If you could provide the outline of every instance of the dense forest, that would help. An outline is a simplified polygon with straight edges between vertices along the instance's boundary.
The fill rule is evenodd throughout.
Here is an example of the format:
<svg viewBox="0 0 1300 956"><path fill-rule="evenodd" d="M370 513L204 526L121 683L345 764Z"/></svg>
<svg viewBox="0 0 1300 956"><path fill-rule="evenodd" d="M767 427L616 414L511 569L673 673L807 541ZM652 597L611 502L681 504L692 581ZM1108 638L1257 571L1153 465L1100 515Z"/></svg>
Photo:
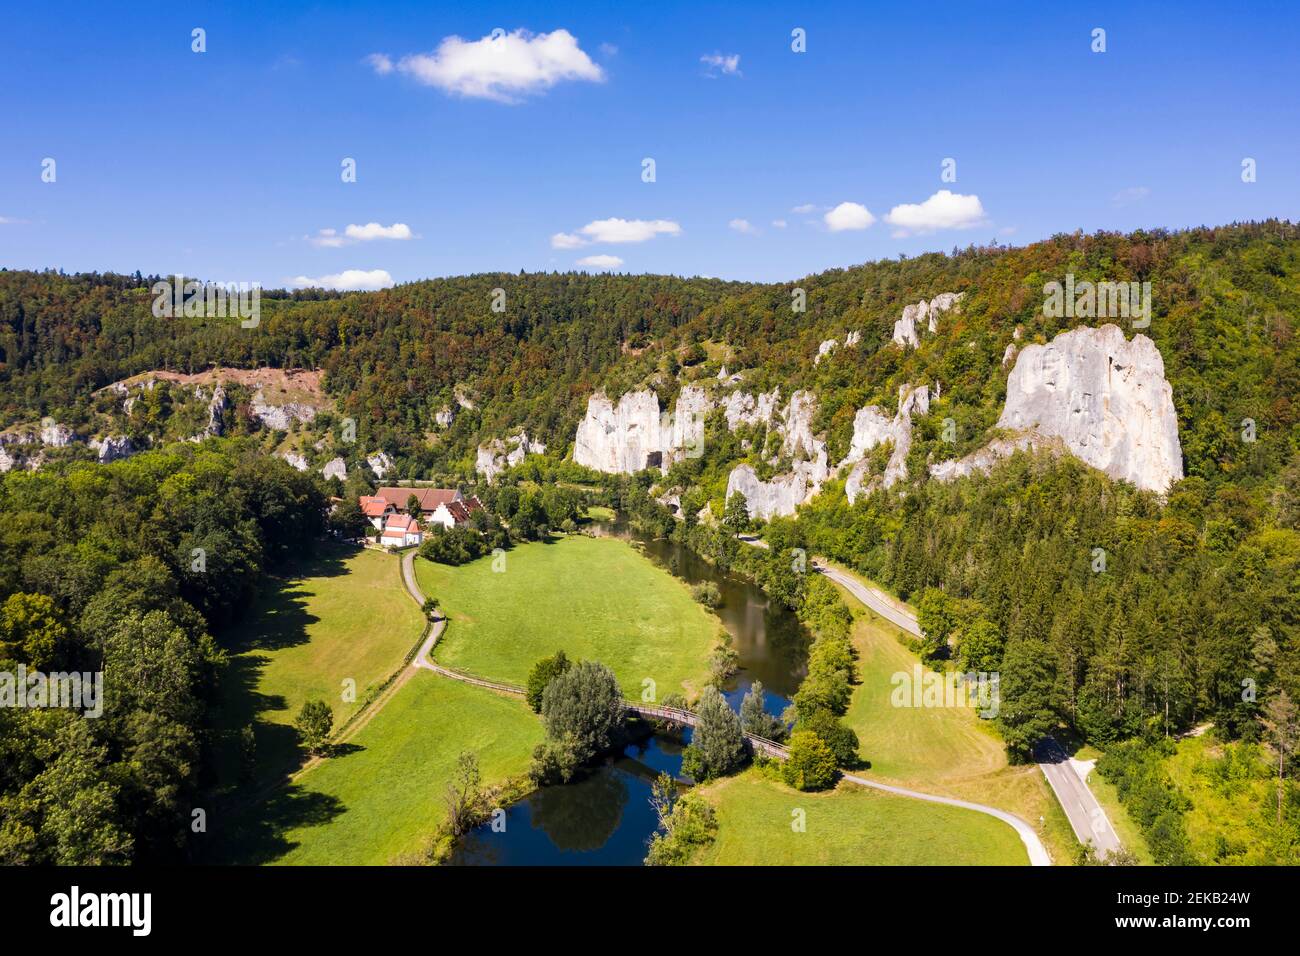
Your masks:
<svg viewBox="0 0 1300 956"><path fill-rule="evenodd" d="M843 561L919 604L936 626L930 654L957 667L1002 672L1001 730L1013 755L1026 759L1038 737L1061 722L1102 747L1135 738L1155 740L1210 721L1226 739L1259 740L1263 707L1282 690L1300 700L1300 271L1300 227L1274 221L1193 230L1063 235L1021 248L975 247L836 270L777 285L654 276L495 274L426 281L366 294L265 292L256 329L225 319L154 318L149 277L0 271L0 429L47 417L76 426L94 414L96 389L147 370L196 372L215 366L321 369L337 415L356 419L358 440L345 452L350 467L378 448L394 458L393 476L473 484L477 444L522 428L549 448L480 492L504 521L562 522L575 505L528 489L583 477L566 461L589 394L652 385L667 404L683 384L741 372L746 391L812 389L820 403L815 424L835 460L847 449L855 411L870 402L892 410L901 383L942 383L942 395L915 424L907 482L848 502L836 480L793 518L766 529L779 557L795 546ZM0 858L69 861L164 858L183 847L182 795L200 784L199 718L222 652L210 635L244 605L259 571L324 529L326 483L269 459L252 426L235 425L232 438L153 451L107 466L61 460L34 474L9 473L0 487L4 550L0 557L0 658L84 670L114 657L141 669L165 647L167 689L142 681L122 690L98 723L0 709ZM1042 286L1071 272L1078 279L1152 283L1151 337L1172 387L1186 477L1161 497L1111 480L1073 460L1021 454L983 474L944 485L927 479L925 463L963 455L988 440L1006 397L1005 348L1015 340L1038 343L1087 320L1045 317ZM729 431L718 413L708 422L703 455L658 472L606 482L606 499L723 563L742 563L778 596L800 606L806 592L727 536L726 475L741 460L770 473L764 428ZM947 291L966 293L960 309L911 351L888 344L902 306ZM69 831L65 806L77 793L114 822L91 843ZM819 343L853 330L861 341L814 363ZM196 547L229 565L200 575L188 569ZM680 495L683 521L677 524L654 500L665 490ZM449 427L434 417L448 406L457 412ZM954 441L939 434L945 418L956 424Z"/></svg>

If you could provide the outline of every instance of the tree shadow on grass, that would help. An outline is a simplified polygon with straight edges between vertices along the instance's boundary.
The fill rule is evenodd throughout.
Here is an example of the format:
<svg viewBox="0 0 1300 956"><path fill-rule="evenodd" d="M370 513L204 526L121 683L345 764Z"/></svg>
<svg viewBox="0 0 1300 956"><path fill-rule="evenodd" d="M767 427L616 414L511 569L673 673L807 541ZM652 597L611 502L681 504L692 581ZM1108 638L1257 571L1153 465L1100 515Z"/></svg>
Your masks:
<svg viewBox="0 0 1300 956"><path fill-rule="evenodd" d="M301 784L292 784L278 789L265 800L247 807L235 817L228 828L222 828L213 834L216 838L213 862L246 865L262 865L275 862L299 845L286 835L299 828L326 825L345 811L346 807L337 797L306 789Z"/></svg>

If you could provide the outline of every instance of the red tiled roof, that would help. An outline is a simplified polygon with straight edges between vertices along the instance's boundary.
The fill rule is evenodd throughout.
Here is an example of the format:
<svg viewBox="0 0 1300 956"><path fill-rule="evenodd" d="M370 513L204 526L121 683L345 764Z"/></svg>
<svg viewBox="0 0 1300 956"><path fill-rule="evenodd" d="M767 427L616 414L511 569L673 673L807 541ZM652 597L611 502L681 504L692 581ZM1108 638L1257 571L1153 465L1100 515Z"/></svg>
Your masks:
<svg viewBox="0 0 1300 956"><path fill-rule="evenodd" d="M379 487L375 496L384 498L393 503L400 510L404 510L411 496L416 495L423 513L431 513L437 510L438 506L458 499L459 492L453 489L425 488Z"/></svg>
<svg viewBox="0 0 1300 956"><path fill-rule="evenodd" d="M384 515L390 507L394 507L387 499L377 496L360 496L359 501L363 514L367 517L380 517Z"/></svg>
<svg viewBox="0 0 1300 956"><path fill-rule="evenodd" d="M386 521L384 529L385 534L392 532L397 533L416 532L420 531L417 519L405 514L395 514L389 516Z"/></svg>

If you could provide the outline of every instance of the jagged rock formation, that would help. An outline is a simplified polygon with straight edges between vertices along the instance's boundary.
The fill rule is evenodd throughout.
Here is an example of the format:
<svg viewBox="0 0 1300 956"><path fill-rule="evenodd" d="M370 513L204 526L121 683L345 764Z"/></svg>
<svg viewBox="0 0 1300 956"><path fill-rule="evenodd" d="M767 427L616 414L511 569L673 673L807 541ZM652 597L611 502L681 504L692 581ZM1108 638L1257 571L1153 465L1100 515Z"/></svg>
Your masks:
<svg viewBox="0 0 1300 956"><path fill-rule="evenodd" d="M759 520L767 520L774 516L794 514L796 508L818 490L811 486L807 472L797 464L792 472L774 477L771 481L760 481L752 465L744 464L733 469L728 478L726 498L737 492L744 497L750 517Z"/></svg>
<svg viewBox="0 0 1300 956"><path fill-rule="evenodd" d="M665 472L674 461L698 453L703 439L705 420L712 406L706 392L698 386L687 386L680 391L673 416L661 416L657 394L651 390L624 393L616 405L601 393L589 397L586 415L578 427L575 439L574 462L607 473L634 473L648 467L658 467Z"/></svg>
<svg viewBox="0 0 1300 956"><path fill-rule="evenodd" d="M435 413L435 422L438 427L443 428L448 428L453 424L455 416L454 410L449 406L445 406Z"/></svg>
<svg viewBox="0 0 1300 956"><path fill-rule="evenodd" d="M251 415L267 427L274 430L288 431L294 421L308 423L316 417L317 409L310 405L292 402L281 405L271 405L266 403L262 390L258 388L249 406Z"/></svg>
<svg viewBox="0 0 1300 956"><path fill-rule="evenodd" d="M128 457L138 451L128 436L107 436L102 439L95 439L89 443L91 448L96 451L100 463L107 463Z"/></svg>
<svg viewBox="0 0 1300 956"><path fill-rule="evenodd" d="M289 452L282 452L277 455L298 471L306 471L310 468L305 457L301 454Z"/></svg>
<svg viewBox="0 0 1300 956"><path fill-rule="evenodd" d="M1014 343L1009 343L1004 353L1001 364L1004 368L1016 359L1017 352L1017 348Z"/></svg>
<svg viewBox="0 0 1300 956"><path fill-rule="evenodd" d="M1163 359L1152 341L1139 333L1130 342L1116 325L1108 324L1098 328L1083 327L1058 335L1048 346L1029 344L1021 351L1008 380L1006 405L996 427L1013 432L1012 438L996 442L958 462L945 462L931 467L931 474L944 479L971 473L1020 448L1059 447L1114 478L1161 493L1183 476L1181 450L1171 387L1164 376Z"/></svg>
<svg viewBox="0 0 1300 956"><path fill-rule="evenodd" d="M855 347L860 343L861 333L858 329L847 333L846 338L844 343L845 347Z"/></svg>
<svg viewBox="0 0 1300 956"><path fill-rule="evenodd" d="M976 472L987 472L997 461L1010 457L1017 451L1026 450L1034 451L1042 449L1058 454L1065 452L1064 444L1058 439L1050 438L1031 432L995 439L976 451L960 459L953 459L929 465L928 472L933 479L944 482L971 475Z"/></svg>
<svg viewBox="0 0 1300 956"><path fill-rule="evenodd" d="M45 445L53 447L65 447L71 444L75 437L71 429L56 422L47 422L42 424L40 432L40 441Z"/></svg>
<svg viewBox="0 0 1300 956"><path fill-rule="evenodd" d="M907 383L900 386L898 411L891 421L878 406L866 406L855 415L853 436L849 453L838 468L852 463L853 467L845 482L846 495L851 504L863 492L867 465L864 457L869 450L884 442L893 441L893 448L880 483L882 487L889 488L907 476L906 460L911 448L912 417L928 414L930 399L929 388L925 386L914 388Z"/></svg>
<svg viewBox="0 0 1300 956"><path fill-rule="evenodd" d="M345 481L347 477L346 461L341 457L336 457L328 462L321 470L323 477L327 479L335 477Z"/></svg>
<svg viewBox="0 0 1300 956"><path fill-rule="evenodd" d="M500 472L519 464L527 454L545 454L546 446L542 443L530 440L525 431L518 434L511 436L504 441L500 439L494 439L478 447L476 459L476 471L484 476L490 484Z"/></svg>
<svg viewBox="0 0 1300 956"><path fill-rule="evenodd" d="M366 462L377 478L383 479L388 471L393 468L393 463L391 459L385 452L381 450L367 457Z"/></svg>
<svg viewBox="0 0 1300 956"><path fill-rule="evenodd" d="M770 392L756 395L738 391L728 395L723 404L725 417L729 431L735 431L740 425L771 424L780 398L779 389L774 389Z"/></svg>
<svg viewBox="0 0 1300 956"><path fill-rule="evenodd" d="M838 340L834 339L829 339L820 343L817 354L814 360L814 364L818 365L822 359L831 353L838 345Z"/></svg>
<svg viewBox="0 0 1300 956"><path fill-rule="evenodd" d="M925 322L928 333L935 334L938 329L938 316L958 304L965 293L940 293L928 302L922 299L918 304L905 306L900 318L895 324L892 338L894 342L904 347L919 347L918 325Z"/></svg>

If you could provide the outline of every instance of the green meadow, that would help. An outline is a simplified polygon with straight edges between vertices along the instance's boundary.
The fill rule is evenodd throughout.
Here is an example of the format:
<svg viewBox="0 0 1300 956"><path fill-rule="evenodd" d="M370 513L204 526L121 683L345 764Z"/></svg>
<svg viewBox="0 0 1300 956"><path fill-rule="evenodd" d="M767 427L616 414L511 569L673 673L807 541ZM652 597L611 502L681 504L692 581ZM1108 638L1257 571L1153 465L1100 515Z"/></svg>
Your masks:
<svg viewBox="0 0 1300 956"><path fill-rule="evenodd" d="M450 622L433 655L441 664L486 678L523 685L534 662L562 649L572 659L597 660L611 667L626 695L640 697L646 680L654 680L657 699L674 692L697 695L707 679L709 654L722 633L720 621L691 598L688 587L620 540L571 535L550 542L523 544L504 554L504 570L496 571L491 557L454 568L417 559L416 574L423 593L437 597Z"/></svg>

